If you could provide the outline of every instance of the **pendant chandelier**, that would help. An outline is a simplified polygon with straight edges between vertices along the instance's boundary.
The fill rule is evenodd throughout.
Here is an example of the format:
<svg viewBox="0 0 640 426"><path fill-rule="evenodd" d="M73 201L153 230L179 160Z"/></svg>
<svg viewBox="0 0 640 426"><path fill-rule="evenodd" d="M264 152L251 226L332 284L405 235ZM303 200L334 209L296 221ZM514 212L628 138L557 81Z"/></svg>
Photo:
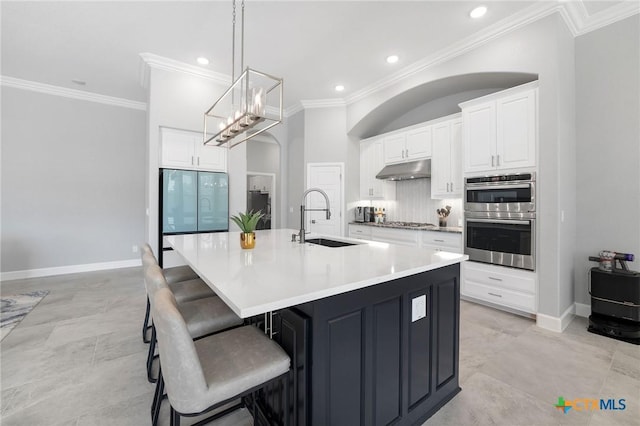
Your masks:
<svg viewBox="0 0 640 426"><path fill-rule="evenodd" d="M276 125L281 123L283 114L283 79L275 77L248 67L244 68L244 0L241 1L240 58L240 69L242 73L235 79L236 4L233 0L232 31L232 84L212 106L204 113L204 131L203 140L205 145L226 145L231 148L258 135Z"/></svg>

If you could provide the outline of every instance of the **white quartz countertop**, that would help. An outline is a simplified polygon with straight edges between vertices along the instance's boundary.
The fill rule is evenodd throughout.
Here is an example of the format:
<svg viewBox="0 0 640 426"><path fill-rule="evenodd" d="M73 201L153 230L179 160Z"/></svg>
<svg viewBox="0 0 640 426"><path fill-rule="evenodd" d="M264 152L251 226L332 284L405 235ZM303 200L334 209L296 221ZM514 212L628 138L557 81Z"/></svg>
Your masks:
<svg viewBox="0 0 640 426"><path fill-rule="evenodd" d="M244 318L363 288L399 278L455 264L468 259L466 255L406 246L338 237L325 238L356 243L357 245L342 247L327 247L309 243L291 242L291 235L297 231L290 229L256 231L256 245L254 249L246 250L241 249L239 232L176 235L164 237L167 242L239 316ZM308 239L319 235L309 234Z"/></svg>

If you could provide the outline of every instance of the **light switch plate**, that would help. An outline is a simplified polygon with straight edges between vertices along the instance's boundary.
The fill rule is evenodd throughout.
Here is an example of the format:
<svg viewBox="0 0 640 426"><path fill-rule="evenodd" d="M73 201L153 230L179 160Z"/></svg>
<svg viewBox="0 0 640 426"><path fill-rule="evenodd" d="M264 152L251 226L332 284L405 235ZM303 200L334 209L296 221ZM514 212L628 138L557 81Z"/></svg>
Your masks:
<svg viewBox="0 0 640 426"><path fill-rule="evenodd" d="M426 295L422 295L412 299L412 323L422 318L426 317Z"/></svg>

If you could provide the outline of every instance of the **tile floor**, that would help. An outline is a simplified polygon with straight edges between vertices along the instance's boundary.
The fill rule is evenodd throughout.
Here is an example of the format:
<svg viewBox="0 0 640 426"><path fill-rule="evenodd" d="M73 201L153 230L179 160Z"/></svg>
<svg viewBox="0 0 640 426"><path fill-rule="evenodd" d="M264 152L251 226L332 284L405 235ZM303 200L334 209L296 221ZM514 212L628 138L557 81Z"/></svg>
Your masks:
<svg viewBox="0 0 640 426"><path fill-rule="evenodd" d="M140 267L127 269L2 282L1 289L6 295L48 288L51 292L0 344L1 398L0 423L4 426L20 425L75 426L148 425L153 386L147 382L143 368L147 347L140 340L140 326L144 312L145 296ZM530 320L467 302L461 302L460 384L463 390L424 425L640 425L640 347L588 333L585 318L576 318L563 334L559 334L540 329ZM584 398L625 398L626 411L561 412L553 407L560 395L567 399ZM251 425L251 420L245 409L217 421L215 425ZM161 425L168 425L168 410L164 403Z"/></svg>

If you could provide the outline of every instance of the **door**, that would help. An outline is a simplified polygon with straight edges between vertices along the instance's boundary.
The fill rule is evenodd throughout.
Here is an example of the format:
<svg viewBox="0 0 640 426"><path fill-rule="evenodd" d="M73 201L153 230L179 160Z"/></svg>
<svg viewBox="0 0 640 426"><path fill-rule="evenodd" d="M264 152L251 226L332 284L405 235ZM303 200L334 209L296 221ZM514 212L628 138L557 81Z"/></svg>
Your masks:
<svg viewBox="0 0 640 426"><path fill-rule="evenodd" d="M384 160L386 164L400 162L405 161L405 133L393 135L384 138Z"/></svg>
<svg viewBox="0 0 640 426"><path fill-rule="evenodd" d="M496 113L495 100L488 103L465 108L462 112L463 118L463 137L465 153L464 160L465 162L464 173L490 171L495 169L496 133Z"/></svg>
<svg viewBox="0 0 640 426"><path fill-rule="evenodd" d="M194 169L194 160L195 154L194 150L193 135L187 133L171 129L161 128L161 160L160 162L162 167L181 168Z"/></svg>
<svg viewBox="0 0 640 426"><path fill-rule="evenodd" d="M197 172L193 171L163 169L162 172L162 201L163 207L162 211L163 233L170 233L193 232L197 231Z"/></svg>
<svg viewBox="0 0 640 426"><path fill-rule="evenodd" d="M462 119L454 119L451 125L450 132L451 132L450 137L450 178L451 182L450 186L451 196L458 197L462 195L463 182L462 173Z"/></svg>
<svg viewBox="0 0 640 426"><path fill-rule="evenodd" d="M330 202L331 218L327 220L325 211L310 211L306 213L306 229L311 232L327 235L342 236L342 197L343 187L342 178L344 165L341 163L309 163L307 173L307 188L320 188L326 192ZM322 209L326 208L325 198L317 192L307 194L306 203L307 208L316 209Z"/></svg>
<svg viewBox="0 0 640 426"><path fill-rule="evenodd" d="M412 160L420 159L424 158L431 157L432 153L432 126L425 126L411 130L406 133L406 158Z"/></svg>
<svg viewBox="0 0 640 426"><path fill-rule="evenodd" d="M496 165L498 169L505 169L523 167L530 167L535 165L536 126L536 90L532 90L514 95L497 100L497 148Z"/></svg>
<svg viewBox="0 0 640 426"><path fill-rule="evenodd" d="M202 145L202 136L194 136L194 144L196 148L197 159L196 160L198 168L202 170L220 171L224 172L227 171L227 148L207 145Z"/></svg>
<svg viewBox="0 0 640 426"><path fill-rule="evenodd" d="M198 231L228 231L229 216L228 203L229 194L228 187L228 177L226 173L203 172L198 172Z"/></svg>
<svg viewBox="0 0 640 426"><path fill-rule="evenodd" d="M450 121L446 121L433 126L433 146L432 171L431 184L432 198L437 198L439 197L446 198L449 194L451 164L450 139Z"/></svg>

